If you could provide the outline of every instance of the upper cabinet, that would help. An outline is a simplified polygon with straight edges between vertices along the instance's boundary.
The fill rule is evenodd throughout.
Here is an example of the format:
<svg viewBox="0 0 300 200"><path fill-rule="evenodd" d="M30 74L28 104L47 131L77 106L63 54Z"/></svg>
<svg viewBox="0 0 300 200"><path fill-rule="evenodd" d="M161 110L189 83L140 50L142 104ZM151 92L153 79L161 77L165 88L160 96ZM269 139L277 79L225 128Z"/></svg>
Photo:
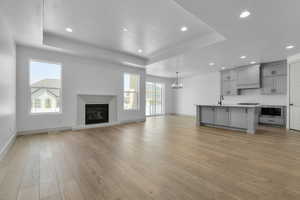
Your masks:
<svg viewBox="0 0 300 200"><path fill-rule="evenodd" d="M226 70L221 72L223 73L221 74L223 82L224 81L231 81L236 80L236 78L237 74L235 70Z"/></svg>
<svg viewBox="0 0 300 200"><path fill-rule="evenodd" d="M261 94L271 95L278 94L286 94L287 92L287 62L285 61L279 61L275 62L262 64L262 85Z"/></svg>
<svg viewBox="0 0 300 200"><path fill-rule="evenodd" d="M249 66L245 66L236 68L229 70L225 70L221 72L221 87L222 95L224 96L237 95L239 94L239 90L242 89L259 88L260 86L260 65L253 65Z"/></svg>
<svg viewBox="0 0 300 200"><path fill-rule="evenodd" d="M236 68L237 74L237 88L240 89L252 89L259 88L261 87L260 80L260 65L250 65L252 66L247 66Z"/></svg>
<svg viewBox="0 0 300 200"><path fill-rule="evenodd" d="M264 63L260 65L252 65L244 66L228 70L221 71L221 92L223 96L237 95L241 93L240 91L244 89L260 89L261 94L267 95L286 94L287 92L287 64L286 60L282 61L278 61L269 63Z"/></svg>
<svg viewBox="0 0 300 200"><path fill-rule="evenodd" d="M274 76L287 75L287 65L286 61L276 61L278 62L266 63L262 64L262 73L263 77L270 76Z"/></svg>
<svg viewBox="0 0 300 200"><path fill-rule="evenodd" d="M237 74L235 70L226 70L221 72L221 92L223 96L237 95L238 94L238 90L236 86L236 82L237 78L236 76Z"/></svg>

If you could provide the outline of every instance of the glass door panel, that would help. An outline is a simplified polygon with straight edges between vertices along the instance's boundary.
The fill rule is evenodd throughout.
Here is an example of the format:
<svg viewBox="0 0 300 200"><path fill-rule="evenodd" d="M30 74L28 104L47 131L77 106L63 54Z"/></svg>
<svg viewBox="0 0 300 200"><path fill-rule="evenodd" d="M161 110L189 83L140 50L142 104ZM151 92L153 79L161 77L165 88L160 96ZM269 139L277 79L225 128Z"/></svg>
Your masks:
<svg viewBox="0 0 300 200"><path fill-rule="evenodd" d="M164 84L159 83L147 82L146 83L146 115L148 116L159 115L164 114Z"/></svg>

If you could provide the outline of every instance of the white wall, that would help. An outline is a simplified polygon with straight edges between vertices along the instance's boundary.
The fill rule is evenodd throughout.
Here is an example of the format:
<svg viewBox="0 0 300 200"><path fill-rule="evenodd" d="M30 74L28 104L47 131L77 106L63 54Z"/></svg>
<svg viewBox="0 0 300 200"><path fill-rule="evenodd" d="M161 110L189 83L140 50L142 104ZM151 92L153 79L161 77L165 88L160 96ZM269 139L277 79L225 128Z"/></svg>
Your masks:
<svg viewBox="0 0 300 200"><path fill-rule="evenodd" d="M165 114L170 114L174 113L174 103L173 105L174 98L173 93L174 93L172 88L171 87L172 82L173 84L173 79L168 78L164 78L155 76L147 75L146 77L146 81L150 82L163 83L165 86Z"/></svg>
<svg viewBox="0 0 300 200"><path fill-rule="evenodd" d="M195 104L209 104L216 103L219 95L220 94L220 90L219 73L212 73L203 75L187 78L182 79L183 85L182 89L175 90L174 94L175 98L174 105L174 109L177 114L190 115L195 115L195 111L196 109Z"/></svg>
<svg viewBox="0 0 300 200"><path fill-rule="evenodd" d="M183 79L184 88L176 91L174 95L175 96L174 109L177 114L191 115L195 115L195 108L194 104L217 104L218 99L220 94L220 73L218 72L211 73L192 77ZM225 96L224 104L233 104L243 102L255 102L266 105L286 105L287 97L286 95L261 95L259 89L254 89L250 90L243 90L242 95L234 96Z"/></svg>
<svg viewBox="0 0 300 200"><path fill-rule="evenodd" d="M16 101L15 92L15 43L12 37L8 27L2 17L0 15L0 76L0 155L4 149L8 144L10 140L15 134L16 125L15 122L15 99Z"/></svg>
<svg viewBox="0 0 300 200"><path fill-rule="evenodd" d="M65 127L72 127L76 126L77 118L77 94L92 94L103 95L107 94L112 95L117 95L118 109L118 120L122 122L140 120L145 119L145 69L129 67L124 66L81 57L73 56L53 51L22 46L17 46L17 128L19 132L58 128ZM62 114L45 114L33 115L29 113L30 107L29 73L29 59L35 59L48 61L62 63ZM123 111L123 72L139 73L141 77L141 96L140 111Z"/></svg>

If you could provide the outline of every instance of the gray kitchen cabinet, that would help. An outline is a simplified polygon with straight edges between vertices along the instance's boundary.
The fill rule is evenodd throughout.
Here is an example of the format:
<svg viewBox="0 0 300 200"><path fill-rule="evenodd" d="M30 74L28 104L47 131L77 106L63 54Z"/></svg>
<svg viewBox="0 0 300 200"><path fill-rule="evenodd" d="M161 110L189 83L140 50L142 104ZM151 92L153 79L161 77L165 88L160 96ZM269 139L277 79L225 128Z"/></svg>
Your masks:
<svg viewBox="0 0 300 200"><path fill-rule="evenodd" d="M268 63L261 65L263 66L262 70L263 74L262 79L262 85L261 94L270 95L282 94L286 94L287 92L287 68L286 61L279 61L277 62Z"/></svg>
<svg viewBox="0 0 300 200"><path fill-rule="evenodd" d="M287 75L287 65L286 61L279 61L275 62L269 63L264 63L262 66L262 73L263 77L270 76Z"/></svg>
<svg viewBox="0 0 300 200"><path fill-rule="evenodd" d="M222 71L221 77L222 75L222 81L231 81L236 80L237 76L236 76L237 74L235 70L224 70L226 71Z"/></svg>
<svg viewBox="0 0 300 200"><path fill-rule="evenodd" d="M273 76L269 76L267 77L263 77L263 87L261 91L262 94L270 95L281 94L286 94L287 92L287 77L285 76L277 76L271 77Z"/></svg>
<svg viewBox="0 0 300 200"><path fill-rule="evenodd" d="M273 81L275 82L273 82L276 94L286 94L287 92L287 76L279 76Z"/></svg>
<svg viewBox="0 0 300 200"><path fill-rule="evenodd" d="M262 87L261 92L263 94L272 94L272 90L274 87L274 82L273 84L274 80L273 82L274 78L272 77L263 77L262 83Z"/></svg>
<svg viewBox="0 0 300 200"><path fill-rule="evenodd" d="M230 118L230 126L233 127L237 128L246 129L248 127L247 120L247 108L230 108L230 114L229 112Z"/></svg>
<svg viewBox="0 0 300 200"><path fill-rule="evenodd" d="M282 61L279 61L254 65L241 66L241 67L221 71L221 94L224 96L230 96L237 95L241 94L243 89L260 89L261 94L267 95L271 95L286 94L287 92L287 64L286 60Z"/></svg>
<svg viewBox="0 0 300 200"><path fill-rule="evenodd" d="M260 117L259 122L262 124L268 124L280 126L284 126L285 124L285 120L283 118L277 117Z"/></svg>
<svg viewBox="0 0 300 200"><path fill-rule="evenodd" d="M201 122L204 123L209 124L213 124L214 122L214 107L205 107L201 108Z"/></svg>
<svg viewBox="0 0 300 200"><path fill-rule="evenodd" d="M224 71L222 71L221 74L221 79L222 81L226 81L231 80L232 76L231 78L230 71L228 70Z"/></svg>
<svg viewBox="0 0 300 200"><path fill-rule="evenodd" d="M229 108L223 107L216 107L215 110L214 120L214 124L222 126L229 126L230 122L229 124Z"/></svg>
<svg viewBox="0 0 300 200"><path fill-rule="evenodd" d="M221 127L227 129L236 129L245 131L248 133L255 134L258 122L259 106L229 105L225 106L213 105L197 105L196 112L196 125L203 126L207 125L215 127Z"/></svg>
<svg viewBox="0 0 300 200"><path fill-rule="evenodd" d="M237 95L238 93L238 91L236 85L236 71L234 70L226 70L221 72L221 91L223 96Z"/></svg>
<svg viewBox="0 0 300 200"><path fill-rule="evenodd" d="M260 88L261 83L260 80L260 65L252 65L248 66L245 66L237 68L236 67L237 75L237 88L240 89L249 89Z"/></svg>
<svg viewBox="0 0 300 200"><path fill-rule="evenodd" d="M230 81L223 81L222 84L222 95L224 96L237 95L238 93L238 91L236 87L236 81L234 80Z"/></svg>
<svg viewBox="0 0 300 200"><path fill-rule="evenodd" d="M222 81L221 85L222 95L225 96L230 95L231 91L230 85L230 81Z"/></svg>

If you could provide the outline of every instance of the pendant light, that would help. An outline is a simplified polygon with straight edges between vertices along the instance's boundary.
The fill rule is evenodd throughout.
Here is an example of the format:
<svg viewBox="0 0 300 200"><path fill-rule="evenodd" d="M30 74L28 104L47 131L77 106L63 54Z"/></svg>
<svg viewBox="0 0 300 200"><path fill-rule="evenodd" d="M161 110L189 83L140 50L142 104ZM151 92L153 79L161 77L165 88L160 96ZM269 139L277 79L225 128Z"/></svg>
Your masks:
<svg viewBox="0 0 300 200"><path fill-rule="evenodd" d="M176 63L175 64L177 69L176 74L176 78L174 82L171 87L174 89L179 89L183 88L183 85L181 81L180 83L179 72L179 58L181 61L181 57L179 57L176 59Z"/></svg>
<svg viewBox="0 0 300 200"><path fill-rule="evenodd" d="M175 89L179 89L183 88L183 84L180 82L179 77L179 72L176 72L176 79L174 83L172 84L172 88Z"/></svg>

